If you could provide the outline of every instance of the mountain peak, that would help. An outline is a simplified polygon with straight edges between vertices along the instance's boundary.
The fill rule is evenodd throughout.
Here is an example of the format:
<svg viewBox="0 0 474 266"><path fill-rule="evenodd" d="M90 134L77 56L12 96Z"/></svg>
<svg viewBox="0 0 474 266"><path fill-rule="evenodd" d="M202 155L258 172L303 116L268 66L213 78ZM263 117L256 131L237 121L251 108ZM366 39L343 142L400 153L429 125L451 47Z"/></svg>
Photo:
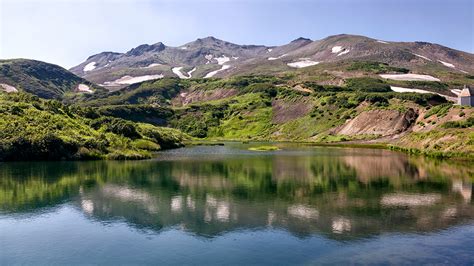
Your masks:
<svg viewBox="0 0 474 266"><path fill-rule="evenodd" d="M100 57L112 57L121 55L120 53L108 51L104 51L106 52L103 52L89 56L86 60L87 61L93 58Z"/></svg>
<svg viewBox="0 0 474 266"><path fill-rule="evenodd" d="M159 43L151 44L153 45L143 44L131 49L131 50L126 53L126 55L133 56L138 56L143 54L147 52L159 52L165 49L167 47L161 42L157 42Z"/></svg>
<svg viewBox="0 0 474 266"><path fill-rule="evenodd" d="M209 44L216 43L226 43L225 41L218 39L212 36L208 36L203 38L199 38L194 42L199 43Z"/></svg>
<svg viewBox="0 0 474 266"><path fill-rule="evenodd" d="M291 43L300 42L309 42L313 40L307 38L301 37L298 38L294 40L290 42L293 42Z"/></svg>
<svg viewBox="0 0 474 266"><path fill-rule="evenodd" d="M325 38L322 40L347 40L351 39L356 40L374 40L370 38L365 36L352 34L344 34L346 33L342 34L332 35Z"/></svg>
<svg viewBox="0 0 474 266"><path fill-rule="evenodd" d="M204 40L208 40L217 41L221 41L213 36L208 36L204 38L201 39Z"/></svg>

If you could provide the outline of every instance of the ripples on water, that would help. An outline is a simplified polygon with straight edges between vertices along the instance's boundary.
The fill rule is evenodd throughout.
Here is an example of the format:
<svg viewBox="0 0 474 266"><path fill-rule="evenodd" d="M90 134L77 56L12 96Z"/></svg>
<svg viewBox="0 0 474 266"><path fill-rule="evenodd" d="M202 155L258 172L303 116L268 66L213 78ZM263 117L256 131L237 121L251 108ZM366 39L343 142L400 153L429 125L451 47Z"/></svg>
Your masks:
<svg viewBox="0 0 474 266"><path fill-rule="evenodd" d="M348 263L354 260L364 263L441 263L472 264L474 260L474 238L472 192L473 168L466 164L417 158L383 150L308 147L281 143L282 151L256 152L246 150L253 144L228 144L224 146L200 146L162 152L154 160L130 162L72 162L0 163L0 265L16 262L30 264L79 263L254 264Z"/></svg>

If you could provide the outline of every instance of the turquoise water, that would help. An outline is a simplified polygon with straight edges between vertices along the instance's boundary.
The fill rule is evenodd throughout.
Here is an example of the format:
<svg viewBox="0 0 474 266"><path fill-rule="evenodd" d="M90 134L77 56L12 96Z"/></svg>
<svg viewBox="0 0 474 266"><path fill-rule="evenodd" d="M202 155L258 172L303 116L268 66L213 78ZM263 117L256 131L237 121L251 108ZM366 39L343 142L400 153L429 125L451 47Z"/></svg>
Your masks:
<svg viewBox="0 0 474 266"><path fill-rule="evenodd" d="M159 153L155 160L119 162L66 162L0 163L0 264L182 264L241 265L258 264L277 265L300 264L416 264L420 263L470 265L474 264L474 207L471 199L474 170L470 165L412 157L384 150L312 147L277 143L283 150L271 152L252 152L246 148L260 145L228 143L224 146L196 146Z"/></svg>

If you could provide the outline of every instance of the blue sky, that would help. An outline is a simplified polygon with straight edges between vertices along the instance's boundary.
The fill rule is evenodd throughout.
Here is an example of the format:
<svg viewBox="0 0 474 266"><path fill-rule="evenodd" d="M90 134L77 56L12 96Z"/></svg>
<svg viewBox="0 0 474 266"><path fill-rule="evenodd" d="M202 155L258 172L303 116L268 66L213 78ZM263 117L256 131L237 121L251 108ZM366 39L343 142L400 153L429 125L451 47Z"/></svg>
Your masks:
<svg viewBox="0 0 474 266"><path fill-rule="evenodd" d="M162 41L167 45L177 46L201 37L212 36L240 44L252 44L281 45L301 36L313 39L318 39L341 33L359 34L383 40L398 41L424 41L433 42L464 51L474 53L474 0L466 0L288 0L163 0L157 1L143 0L0 0L0 58L30 58L54 63L68 68L82 62L90 55L104 51L124 52L140 44Z"/></svg>

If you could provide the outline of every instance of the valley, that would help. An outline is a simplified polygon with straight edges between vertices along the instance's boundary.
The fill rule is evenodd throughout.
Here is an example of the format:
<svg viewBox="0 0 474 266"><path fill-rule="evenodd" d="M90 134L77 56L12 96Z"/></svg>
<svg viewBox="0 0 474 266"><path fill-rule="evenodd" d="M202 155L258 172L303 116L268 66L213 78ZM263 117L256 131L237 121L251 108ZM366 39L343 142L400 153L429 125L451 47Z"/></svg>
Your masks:
<svg viewBox="0 0 474 266"><path fill-rule="evenodd" d="M382 0L348 1L338 0L151 0L66 0L0 0L0 265L436 265L474 265L474 40L473 36L474 0Z"/></svg>
<svg viewBox="0 0 474 266"><path fill-rule="evenodd" d="M45 149L46 153L34 153L31 158L46 159L86 159L90 158L133 159L150 158L156 149L176 147L194 141L285 141L318 144L345 144L381 145L387 148L438 157L473 158L474 150L473 107L456 105L458 95L465 86L474 87L474 55L434 44L386 42L356 35L337 35L316 41L300 38L282 46L235 45L212 37L200 39L179 47L168 47L161 43L139 46L123 54L106 52L91 56L84 62L69 71L58 66L38 61L24 59L0 60L1 103L3 161L22 157L14 154L23 149ZM73 145L60 151L57 157L51 158L45 155L51 148L42 140L47 139ZM52 118L57 119L54 123L45 122ZM13 132L22 132L20 139ZM106 144L97 144L99 138Z"/></svg>

